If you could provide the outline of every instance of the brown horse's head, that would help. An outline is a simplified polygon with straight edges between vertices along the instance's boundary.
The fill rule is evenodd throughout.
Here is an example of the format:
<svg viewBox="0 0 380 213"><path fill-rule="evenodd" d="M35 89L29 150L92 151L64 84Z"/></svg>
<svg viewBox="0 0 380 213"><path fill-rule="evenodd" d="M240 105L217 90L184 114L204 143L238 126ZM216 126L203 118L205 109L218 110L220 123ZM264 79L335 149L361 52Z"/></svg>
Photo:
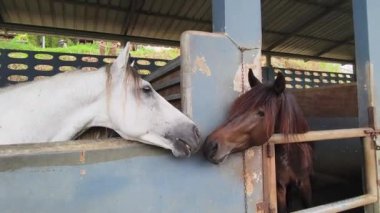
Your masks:
<svg viewBox="0 0 380 213"><path fill-rule="evenodd" d="M242 95L233 103L226 121L209 135L204 146L204 153L207 159L214 163L221 163L229 154L245 150L253 146L258 146L264 144L272 136L275 131L286 134L307 132L307 124L303 117L297 115L302 113L295 101L294 97L285 92L285 78L282 73L278 73L274 83L267 85L263 85L253 74L251 69L248 75L251 90Z"/></svg>

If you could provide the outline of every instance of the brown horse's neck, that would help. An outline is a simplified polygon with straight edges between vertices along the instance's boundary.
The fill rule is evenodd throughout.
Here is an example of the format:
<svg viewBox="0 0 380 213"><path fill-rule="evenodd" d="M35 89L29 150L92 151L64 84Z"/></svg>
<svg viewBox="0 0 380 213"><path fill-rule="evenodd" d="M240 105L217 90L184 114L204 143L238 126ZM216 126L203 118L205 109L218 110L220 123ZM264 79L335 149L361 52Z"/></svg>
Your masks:
<svg viewBox="0 0 380 213"><path fill-rule="evenodd" d="M279 104L279 110L278 114L276 118L275 133L279 133L287 135L304 133L309 130L308 124L296 100L292 94L285 92L282 95L281 100Z"/></svg>
<svg viewBox="0 0 380 213"><path fill-rule="evenodd" d="M285 92L282 97L280 106L278 114L276 120L277 121L275 127L275 133L285 134L285 136L290 138L293 137L292 134L300 134L305 133L310 130L306 119L303 114L303 113L295 99L293 95L289 93ZM281 150L287 154L301 150L304 156L304 161L310 163L312 162L312 146L308 143L294 143L292 144L283 144L278 146L281 146Z"/></svg>

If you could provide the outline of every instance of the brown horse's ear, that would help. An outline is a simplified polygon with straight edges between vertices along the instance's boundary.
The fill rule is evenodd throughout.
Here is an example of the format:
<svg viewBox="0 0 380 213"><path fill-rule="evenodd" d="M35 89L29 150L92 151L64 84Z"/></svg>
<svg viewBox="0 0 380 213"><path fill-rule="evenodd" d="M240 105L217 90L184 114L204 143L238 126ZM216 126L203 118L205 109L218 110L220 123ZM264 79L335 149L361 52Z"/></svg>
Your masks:
<svg viewBox="0 0 380 213"><path fill-rule="evenodd" d="M251 68L250 67L248 74L248 78L251 89L252 88L255 86L258 86L256 85L261 84L261 82L255 77Z"/></svg>
<svg viewBox="0 0 380 213"><path fill-rule="evenodd" d="M274 82L273 87L274 90L277 95L280 95L285 89L285 84L286 84L284 75L280 72L276 74L278 75L277 76Z"/></svg>

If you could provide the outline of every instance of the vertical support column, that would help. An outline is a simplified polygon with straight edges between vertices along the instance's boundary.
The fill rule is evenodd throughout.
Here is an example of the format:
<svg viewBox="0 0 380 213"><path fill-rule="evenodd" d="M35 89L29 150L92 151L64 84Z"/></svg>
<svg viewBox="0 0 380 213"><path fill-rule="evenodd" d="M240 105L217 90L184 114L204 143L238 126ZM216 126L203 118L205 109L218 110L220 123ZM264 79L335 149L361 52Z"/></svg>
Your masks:
<svg viewBox="0 0 380 213"><path fill-rule="evenodd" d="M380 25L379 23L380 15L378 11L380 11L380 2L377 0L353 0L353 11L355 35L356 71L357 75L359 113L359 126L367 126L369 122L368 112L374 113L370 117L373 115L373 120L372 125L375 126L380 123L380 84L378 83L371 84L371 82L380 81L380 49L378 48L380 45ZM380 206L378 202L377 204L366 207L366 212L380 212L379 208ZM377 162L379 162L379 153L377 153ZM377 180L379 177L379 173L377 173Z"/></svg>
<svg viewBox="0 0 380 213"><path fill-rule="evenodd" d="M248 69L252 69L257 77L261 80L261 68L260 64L261 48L261 0L212 0L213 16L213 27L214 33L191 31L184 32L181 37L181 93L183 111L196 122L204 138L214 129L224 121L229 108L231 104L243 90L249 90L248 77ZM256 147L243 154L242 161L243 168L242 181L244 189L245 212L263 212L266 206L263 199L262 147Z"/></svg>
<svg viewBox="0 0 380 213"><path fill-rule="evenodd" d="M261 47L261 42L262 38L261 31L261 2L257 0L212 0L213 24L213 31L225 33L235 40L240 46L247 47Z"/></svg>

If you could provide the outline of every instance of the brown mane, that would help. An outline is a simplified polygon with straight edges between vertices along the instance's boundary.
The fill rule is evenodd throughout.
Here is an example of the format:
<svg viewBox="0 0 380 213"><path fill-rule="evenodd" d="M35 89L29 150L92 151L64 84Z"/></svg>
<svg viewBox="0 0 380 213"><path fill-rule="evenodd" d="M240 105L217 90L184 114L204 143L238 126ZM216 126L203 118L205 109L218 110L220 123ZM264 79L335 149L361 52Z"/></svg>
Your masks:
<svg viewBox="0 0 380 213"><path fill-rule="evenodd" d="M249 91L239 97L233 104L229 113L228 120L233 119L238 116L250 111L261 107L264 111L265 115L267 135L269 136L275 133L285 134L286 138L296 137L292 134L301 134L309 131L309 126L294 96L290 92L285 91L279 95L274 92L271 85L261 85L261 84L254 87ZM311 146L300 143L296 143L294 144L284 144L280 146L287 152L291 152L297 148L302 151L305 157L305 163L312 163Z"/></svg>

